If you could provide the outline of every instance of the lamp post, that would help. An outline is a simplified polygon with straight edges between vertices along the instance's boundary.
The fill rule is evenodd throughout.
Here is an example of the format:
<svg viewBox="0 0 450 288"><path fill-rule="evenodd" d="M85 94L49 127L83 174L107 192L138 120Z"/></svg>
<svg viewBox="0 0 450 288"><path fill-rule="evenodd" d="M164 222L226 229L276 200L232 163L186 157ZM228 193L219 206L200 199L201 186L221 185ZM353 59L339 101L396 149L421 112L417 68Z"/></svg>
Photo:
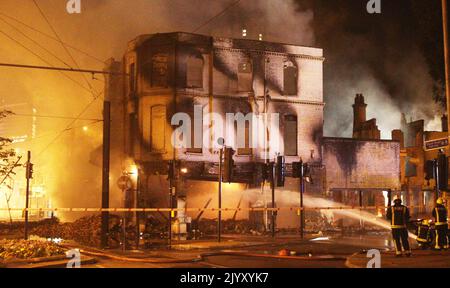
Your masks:
<svg viewBox="0 0 450 288"><path fill-rule="evenodd" d="M448 25L447 4L447 0L442 0L442 9L443 31L444 52L445 66L445 77L446 93L447 113L448 117L447 118L448 127L450 127L450 74L449 59L448 34Z"/></svg>

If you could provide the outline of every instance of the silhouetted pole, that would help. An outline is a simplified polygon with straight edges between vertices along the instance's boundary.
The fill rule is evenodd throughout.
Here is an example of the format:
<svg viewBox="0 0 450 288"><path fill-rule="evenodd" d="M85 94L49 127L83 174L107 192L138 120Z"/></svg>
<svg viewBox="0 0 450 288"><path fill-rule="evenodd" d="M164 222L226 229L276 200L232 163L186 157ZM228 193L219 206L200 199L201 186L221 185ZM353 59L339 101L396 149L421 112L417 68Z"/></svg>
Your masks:
<svg viewBox="0 0 450 288"><path fill-rule="evenodd" d="M26 194L25 213L24 233L24 239L28 241L29 212L28 210L29 206L29 205L30 183L32 167L31 160L31 153L29 150L27 154L26 171Z"/></svg>
<svg viewBox="0 0 450 288"><path fill-rule="evenodd" d="M359 195L359 201L360 211L360 215L361 215L363 207L363 194L362 190L360 190L358 191ZM360 228L363 232L364 230L364 222L361 216L360 221Z"/></svg>
<svg viewBox="0 0 450 288"><path fill-rule="evenodd" d="M274 210L276 206L275 205L275 164L273 163L269 163L269 167L271 175L272 175L270 185L271 185L272 199L272 218L271 216L272 222L271 220L272 224L271 230L273 239L275 236L275 231L276 233L275 226L276 228L275 224L276 214L275 210Z"/></svg>
<svg viewBox="0 0 450 288"><path fill-rule="evenodd" d="M174 161L169 161L169 207L170 209L168 217L168 244L170 249L172 242L172 216L173 210L172 212L173 204L173 187L174 181L175 165L175 161L173 160Z"/></svg>
<svg viewBox="0 0 450 288"><path fill-rule="evenodd" d="M219 152L219 174L218 179L219 183L218 192L218 209L219 207L218 214L218 242L221 242L221 234L222 210L221 212L222 206L222 164L223 152L223 148L221 148Z"/></svg>
<svg viewBox="0 0 450 288"><path fill-rule="evenodd" d="M442 7L443 29L443 36L444 48L445 70L445 80L446 90L447 112L448 118L447 121L448 127L450 127L450 74L449 59L448 34L448 23L447 4L447 0L442 0Z"/></svg>
<svg viewBox="0 0 450 288"><path fill-rule="evenodd" d="M109 180L110 158L110 127L111 123L110 112L110 101L104 101L103 114L103 153L102 176L102 209L109 209ZM108 245L109 223L109 211L102 211L101 236L101 244L102 248L106 248ZM125 223L122 224L125 225Z"/></svg>
<svg viewBox="0 0 450 288"><path fill-rule="evenodd" d="M136 199L136 208L140 208L140 201L139 203L140 195L140 169L137 169L136 188L136 193L135 191ZM135 215L136 219L136 234L137 232L136 239L136 249L139 249L140 239L140 212L136 211Z"/></svg>
<svg viewBox="0 0 450 288"><path fill-rule="evenodd" d="M300 189L300 235L302 240L304 237L305 220L304 217L304 205L303 196L305 191L304 170L304 165L302 160L301 162L301 166Z"/></svg>

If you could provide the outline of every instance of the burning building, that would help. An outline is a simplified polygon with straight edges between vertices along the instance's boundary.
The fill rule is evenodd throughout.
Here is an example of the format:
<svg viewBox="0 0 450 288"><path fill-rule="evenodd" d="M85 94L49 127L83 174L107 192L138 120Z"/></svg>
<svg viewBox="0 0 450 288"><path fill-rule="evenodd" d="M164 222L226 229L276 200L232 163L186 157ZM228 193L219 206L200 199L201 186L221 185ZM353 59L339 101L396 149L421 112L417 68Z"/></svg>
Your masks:
<svg viewBox="0 0 450 288"><path fill-rule="evenodd" d="M165 207L170 206L200 208L217 197L217 182L219 170L219 148L223 145L235 149L232 184L224 184L222 207L268 207L270 200L270 188L265 186L262 173L262 165L280 155L284 155L287 179L284 188L277 192L277 207L298 206L298 179L292 178L292 163L301 160L309 164L314 182L306 184L308 193L324 197L332 189L359 191L358 189L397 189L399 177L399 143L394 141L381 141L375 121L365 119L365 106L362 94L355 104L355 112L358 122L355 132L359 139L323 138L324 103L323 98L323 50L318 48L243 39L227 39L179 32L139 36L129 43L122 62L111 60L105 69L115 72L124 72L126 76L108 75L105 94L112 104L112 182L124 175L135 175L134 181L138 192L127 198L127 205L137 205L141 207ZM298 217L294 211L279 211L277 226L282 227L297 227ZM240 211L236 218L250 218L249 212ZM179 222L185 222L188 215L179 212ZM168 171L169 161L175 161L175 171ZM215 217L215 213L205 211L205 217ZM176 196L176 206L170 199L169 194ZM169 188L169 181L173 181L174 190ZM113 193L120 196L122 191L117 189ZM367 181L372 177L376 177L376 181Z"/></svg>

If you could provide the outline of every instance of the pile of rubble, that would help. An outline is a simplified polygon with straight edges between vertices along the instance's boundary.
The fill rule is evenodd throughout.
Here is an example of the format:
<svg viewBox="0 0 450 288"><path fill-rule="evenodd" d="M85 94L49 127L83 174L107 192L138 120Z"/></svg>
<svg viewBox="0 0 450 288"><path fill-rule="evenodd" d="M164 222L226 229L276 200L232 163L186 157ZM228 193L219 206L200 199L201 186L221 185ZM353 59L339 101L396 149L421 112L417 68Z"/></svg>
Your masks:
<svg viewBox="0 0 450 288"><path fill-rule="evenodd" d="M311 233L317 233L321 231L335 231L337 227L325 216L319 213L309 213L305 219L305 231Z"/></svg>
<svg viewBox="0 0 450 288"><path fill-rule="evenodd" d="M40 225L32 228L30 234L45 238L59 238L67 240L73 240L81 244L96 247L100 247L101 239L101 215L93 215L80 218L74 222L70 223L60 223L58 219L53 220L48 222L47 225ZM114 215L110 215L110 227L112 227L114 222L119 220L119 216Z"/></svg>
<svg viewBox="0 0 450 288"><path fill-rule="evenodd" d="M28 240L0 240L0 260L2 261L14 259L29 259L34 258L47 257L59 255L64 255L65 251L66 250L54 243L46 241Z"/></svg>

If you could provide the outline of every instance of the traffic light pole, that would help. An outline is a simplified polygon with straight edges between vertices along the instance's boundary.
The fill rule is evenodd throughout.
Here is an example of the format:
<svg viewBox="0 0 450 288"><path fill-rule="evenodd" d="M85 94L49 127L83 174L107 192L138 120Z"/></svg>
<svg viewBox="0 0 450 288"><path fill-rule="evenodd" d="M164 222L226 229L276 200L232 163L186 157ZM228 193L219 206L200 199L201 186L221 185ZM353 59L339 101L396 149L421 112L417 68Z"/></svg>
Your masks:
<svg viewBox="0 0 450 288"><path fill-rule="evenodd" d="M447 122L448 127L450 127L450 66L449 62L450 60L448 42L448 23L447 4L447 0L442 0L442 9L443 31L444 52L445 68L445 83L446 95L447 109L447 113L448 117Z"/></svg>
<svg viewBox="0 0 450 288"><path fill-rule="evenodd" d="M26 194L25 213L24 233L24 239L28 241L28 236L29 218L29 210L28 212L29 204L30 185L30 181L31 175L30 176L31 164L31 151L28 151L27 155L26 170Z"/></svg>
<svg viewBox="0 0 450 288"><path fill-rule="evenodd" d="M437 159L433 161L434 165L434 170L433 168L435 183L435 196L434 203L439 197L439 168L438 161Z"/></svg>
<svg viewBox="0 0 450 288"><path fill-rule="evenodd" d="M218 192L218 209L219 207L218 214L218 242L221 242L221 234L222 210L221 212L222 206L222 164L223 152L223 148L221 148L219 152L219 174L218 179L219 183Z"/></svg>
<svg viewBox="0 0 450 288"><path fill-rule="evenodd" d="M275 205L275 167L274 163L269 163L269 165L271 172L272 176L271 178L271 182L272 202L272 215L271 219L272 219L271 223L272 223L271 227L272 237L275 238L276 231L275 228L276 227L275 222L276 217L275 214L276 214L275 210L274 210L276 206Z"/></svg>
<svg viewBox="0 0 450 288"><path fill-rule="evenodd" d="M172 209L173 207L173 187L174 180L175 166L175 162L170 160L169 165L169 208ZM168 220L168 244L169 248L171 247L172 239L172 210L169 211Z"/></svg>
<svg viewBox="0 0 450 288"><path fill-rule="evenodd" d="M136 243L136 247L137 251L139 249L140 241L140 212L135 211L136 223L136 240L135 238ZM140 208L140 200L139 202L140 196L140 169L137 169L136 188L136 193L135 191L136 199L136 208Z"/></svg>
<svg viewBox="0 0 450 288"><path fill-rule="evenodd" d="M304 205L303 196L305 188L303 174L303 165L302 163L301 170L302 170L300 180L300 236L302 240L304 237L304 228L305 224L304 213Z"/></svg>
<svg viewBox="0 0 450 288"><path fill-rule="evenodd" d="M299 213L300 221L300 235L301 239L304 239L305 217L304 216L304 203L303 198L305 190L305 180L304 178L306 173L306 169L305 165L302 160L299 164L299 174L300 194L300 209ZM294 162L293 165L295 165Z"/></svg>
<svg viewBox="0 0 450 288"><path fill-rule="evenodd" d="M110 152L110 127L111 123L110 102L105 99L103 110L103 147L102 182L102 209L109 209L109 186ZM101 232L101 244L102 248L106 248L108 245L109 223L109 212L105 211L102 211ZM122 224L125 225L125 223Z"/></svg>

